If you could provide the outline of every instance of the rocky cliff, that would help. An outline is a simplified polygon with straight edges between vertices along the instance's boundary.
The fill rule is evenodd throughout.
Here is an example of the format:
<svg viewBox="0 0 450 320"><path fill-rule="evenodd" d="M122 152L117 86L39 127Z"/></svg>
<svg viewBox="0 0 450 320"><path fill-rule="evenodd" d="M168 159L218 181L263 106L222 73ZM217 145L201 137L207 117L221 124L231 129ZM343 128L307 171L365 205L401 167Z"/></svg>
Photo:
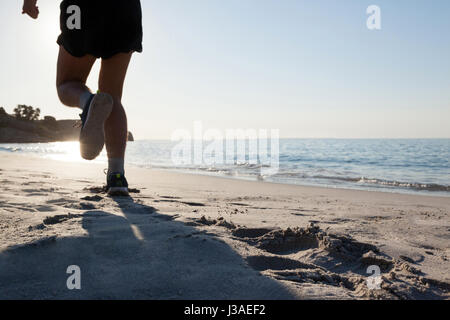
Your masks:
<svg viewBox="0 0 450 320"><path fill-rule="evenodd" d="M80 129L77 125L78 121L76 120L57 120L52 117L46 117L42 120L31 121L17 120L14 116L4 113L0 115L0 143L42 143L68 141L76 141L79 139ZM135 141L130 131L128 137L129 141Z"/></svg>

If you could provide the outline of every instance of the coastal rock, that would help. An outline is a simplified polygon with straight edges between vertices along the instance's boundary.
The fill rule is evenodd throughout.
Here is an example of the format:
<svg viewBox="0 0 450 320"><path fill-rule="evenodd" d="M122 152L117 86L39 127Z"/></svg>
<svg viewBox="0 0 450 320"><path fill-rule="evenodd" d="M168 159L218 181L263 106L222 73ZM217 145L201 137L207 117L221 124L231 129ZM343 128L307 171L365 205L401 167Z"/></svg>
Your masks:
<svg viewBox="0 0 450 320"><path fill-rule="evenodd" d="M53 142L78 141L80 133L79 120L57 120L53 117L47 116L42 120L30 121L18 120L13 116L6 113L0 112L0 143L44 143ZM134 141L133 133L129 132L128 135L128 141Z"/></svg>

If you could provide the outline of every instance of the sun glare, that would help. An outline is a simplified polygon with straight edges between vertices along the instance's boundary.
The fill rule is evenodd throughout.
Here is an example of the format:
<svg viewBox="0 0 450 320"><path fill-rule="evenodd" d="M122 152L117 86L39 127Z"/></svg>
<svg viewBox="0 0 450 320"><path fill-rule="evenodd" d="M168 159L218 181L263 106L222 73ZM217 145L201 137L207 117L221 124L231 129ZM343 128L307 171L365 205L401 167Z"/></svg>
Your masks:
<svg viewBox="0 0 450 320"><path fill-rule="evenodd" d="M79 142L55 142L57 143L52 143L47 147L45 151L47 155L50 159L65 161L74 161L78 162L82 160L79 149Z"/></svg>
<svg viewBox="0 0 450 320"><path fill-rule="evenodd" d="M80 146L78 141L71 142L59 142L51 143L46 146L42 145L40 148L45 154L47 158L55 160L70 162L84 162L80 155ZM106 153L104 152L94 161L97 163L106 161Z"/></svg>

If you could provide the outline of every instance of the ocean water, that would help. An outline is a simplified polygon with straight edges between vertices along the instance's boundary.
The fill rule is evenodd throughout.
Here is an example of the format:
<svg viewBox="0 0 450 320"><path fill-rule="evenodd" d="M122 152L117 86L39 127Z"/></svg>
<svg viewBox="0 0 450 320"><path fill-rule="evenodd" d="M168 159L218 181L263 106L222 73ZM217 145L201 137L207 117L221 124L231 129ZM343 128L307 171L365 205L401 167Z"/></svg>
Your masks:
<svg viewBox="0 0 450 320"><path fill-rule="evenodd" d="M174 170L199 174L214 175L240 179L259 180L282 183L391 192L410 193L419 193L431 195L450 196L450 139L298 139L280 139L279 144L279 162L274 172L266 173L262 169L272 166L265 162L252 162L247 147L241 151L235 150L230 163L219 163L212 161L214 154L204 154L205 161L180 164L174 163L172 153L177 143L169 141L138 141L129 143L127 151L127 164L140 167ZM65 161L83 161L79 155L79 145L75 142L66 142L62 143L34 144L0 144L0 152L8 152L30 154L37 156ZM106 163L106 156L104 152L95 162ZM195 151L191 151L192 159Z"/></svg>

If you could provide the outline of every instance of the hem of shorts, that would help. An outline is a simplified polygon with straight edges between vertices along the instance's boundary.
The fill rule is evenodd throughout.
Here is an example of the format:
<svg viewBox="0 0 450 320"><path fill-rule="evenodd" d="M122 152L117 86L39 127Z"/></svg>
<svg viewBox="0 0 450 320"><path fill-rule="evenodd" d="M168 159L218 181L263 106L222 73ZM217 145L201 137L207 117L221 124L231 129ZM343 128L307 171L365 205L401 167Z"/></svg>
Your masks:
<svg viewBox="0 0 450 320"><path fill-rule="evenodd" d="M134 48L132 47L120 49L117 49L107 53L109 54L101 54L89 51L89 50L82 51L76 52L70 49L61 42L57 41L57 44L61 46L71 55L78 58L85 57L83 56L89 55L93 56L97 58L106 59L108 59L120 53L129 53L134 52L141 53L144 51L143 50L142 46Z"/></svg>

